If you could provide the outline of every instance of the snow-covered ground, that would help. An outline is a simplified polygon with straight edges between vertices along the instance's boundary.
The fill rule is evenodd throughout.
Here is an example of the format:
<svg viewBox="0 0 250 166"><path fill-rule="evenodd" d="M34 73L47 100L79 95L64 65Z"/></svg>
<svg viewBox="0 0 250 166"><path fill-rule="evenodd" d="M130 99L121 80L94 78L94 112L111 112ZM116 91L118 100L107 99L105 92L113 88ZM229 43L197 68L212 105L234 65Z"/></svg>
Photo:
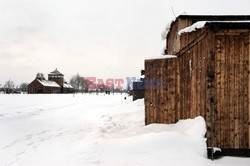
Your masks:
<svg viewBox="0 0 250 166"><path fill-rule="evenodd" d="M160 166L191 165L195 166L208 165L250 165L250 158L238 158L226 157L213 161L206 159L205 128L205 123L203 117L198 117L192 120L184 120L172 125L155 124L144 126L144 104L143 100L138 100L132 103L131 98L124 99L124 95L92 95L78 94L73 96L72 94L44 95L8 95L0 94L0 166L80 166L97 165L104 166Z"/></svg>

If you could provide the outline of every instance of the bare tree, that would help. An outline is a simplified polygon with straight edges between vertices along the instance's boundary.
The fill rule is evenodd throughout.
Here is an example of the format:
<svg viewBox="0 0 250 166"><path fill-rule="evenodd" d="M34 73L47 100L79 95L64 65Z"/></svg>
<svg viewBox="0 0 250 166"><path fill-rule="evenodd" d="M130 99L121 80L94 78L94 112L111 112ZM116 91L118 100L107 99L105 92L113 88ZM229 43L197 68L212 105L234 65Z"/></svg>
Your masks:
<svg viewBox="0 0 250 166"><path fill-rule="evenodd" d="M41 80L45 80L44 74L42 73L37 73L36 78Z"/></svg>
<svg viewBox="0 0 250 166"><path fill-rule="evenodd" d="M88 91L87 86L87 82L86 78L83 77L79 75L79 73L73 76L72 77L70 80L70 85L71 83L72 87L78 91L82 91L83 93L83 91L87 92Z"/></svg>
<svg viewBox="0 0 250 166"><path fill-rule="evenodd" d="M7 81L6 82L4 86L5 92L6 93L12 93L15 87L15 85L13 81L9 80Z"/></svg>
<svg viewBox="0 0 250 166"><path fill-rule="evenodd" d="M88 91L87 86L87 79L83 77L80 77L80 88L85 92L87 92Z"/></svg>
<svg viewBox="0 0 250 166"><path fill-rule="evenodd" d="M4 88L2 84L0 84L0 92L4 92Z"/></svg>
<svg viewBox="0 0 250 166"><path fill-rule="evenodd" d="M23 92L27 92L28 90L28 83L22 83L19 88L21 88L19 89Z"/></svg>

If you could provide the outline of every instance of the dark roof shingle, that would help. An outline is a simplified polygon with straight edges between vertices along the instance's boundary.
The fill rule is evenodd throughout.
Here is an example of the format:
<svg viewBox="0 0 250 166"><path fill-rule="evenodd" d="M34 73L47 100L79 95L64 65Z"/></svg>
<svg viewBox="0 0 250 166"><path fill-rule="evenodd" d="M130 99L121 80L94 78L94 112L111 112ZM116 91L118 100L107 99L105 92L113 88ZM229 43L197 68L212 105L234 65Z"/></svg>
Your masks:
<svg viewBox="0 0 250 166"><path fill-rule="evenodd" d="M62 73L57 70L57 68L49 74L47 75L51 76L53 75L60 76L64 76Z"/></svg>

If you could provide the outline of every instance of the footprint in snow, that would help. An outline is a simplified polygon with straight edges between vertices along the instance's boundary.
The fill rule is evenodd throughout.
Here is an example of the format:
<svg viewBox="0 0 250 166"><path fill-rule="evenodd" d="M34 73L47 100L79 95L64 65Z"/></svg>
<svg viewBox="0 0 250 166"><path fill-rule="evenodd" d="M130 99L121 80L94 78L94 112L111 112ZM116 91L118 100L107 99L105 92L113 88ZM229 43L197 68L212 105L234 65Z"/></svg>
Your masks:
<svg viewBox="0 0 250 166"><path fill-rule="evenodd" d="M36 142L34 141L29 143L26 145L30 146L34 144Z"/></svg>
<svg viewBox="0 0 250 166"><path fill-rule="evenodd" d="M49 130L45 130L41 132L36 135L41 135L45 133L49 132Z"/></svg>
<svg viewBox="0 0 250 166"><path fill-rule="evenodd" d="M58 134L54 136L58 137L62 136L62 134L64 133L58 133Z"/></svg>
<svg viewBox="0 0 250 166"><path fill-rule="evenodd" d="M30 140L33 136L33 134L28 134L30 135L26 135L26 140Z"/></svg>
<svg viewBox="0 0 250 166"><path fill-rule="evenodd" d="M16 140L14 141L10 144L3 147L2 148L2 149L6 149L15 145L16 143L20 141L21 140Z"/></svg>
<svg viewBox="0 0 250 166"><path fill-rule="evenodd" d="M17 157L24 154L26 152L24 151L21 152L17 154L16 153L16 157Z"/></svg>

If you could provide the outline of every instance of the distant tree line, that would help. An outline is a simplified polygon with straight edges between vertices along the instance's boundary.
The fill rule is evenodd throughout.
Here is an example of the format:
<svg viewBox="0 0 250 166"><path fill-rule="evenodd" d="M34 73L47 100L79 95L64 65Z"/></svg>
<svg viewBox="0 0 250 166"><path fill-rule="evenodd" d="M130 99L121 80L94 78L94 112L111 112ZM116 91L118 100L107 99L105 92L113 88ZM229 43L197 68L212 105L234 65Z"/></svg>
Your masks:
<svg viewBox="0 0 250 166"><path fill-rule="evenodd" d="M72 76L69 82L70 85L74 88L75 92L86 93L97 93L95 94L102 93L108 93L106 94L115 93L127 93L130 89L128 86L127 89L114 89L116 88L111 89L107 89L100 87L97 89L88 89L87 84L87 78L82 76L78 74ZM20 85L16 85L12 80L8 80L3 84L0 83L0 93L4 93L8 94L13 93L27 93L28 91L28 84L30 83L21 83ZM37 73L36 79L37 78L41 78L45 79L43 73ZM97 86L97 83L93 83L96 84ZM105 84L104 86L106 86Z"/></svg>
<svg viewBox="0 0 250 166"><path fill-rule="evenodd" d="M96 93L96 94L100 93L104 93L108 94L113 93L122 93L127 92L127 90L119 89L106 89L101 87L97 89L88 89L87 84L88 83L87 78L82 76L78 74L75 75L71 77L70 81L69 82L73 88L74 88L76 92L87 93ZM96 84L98 83L93 83Z"/></svg>
<svg viewBox="0 0 250 166"><path fill-rule="evenodd" d="M1 83L0 85L0 92L3 93L8 93L6 94L15 93L27 93L28 89L28 83L22 83L19 85L15 85L13 81L11 80L6 81L3 85Z"/></svg>

